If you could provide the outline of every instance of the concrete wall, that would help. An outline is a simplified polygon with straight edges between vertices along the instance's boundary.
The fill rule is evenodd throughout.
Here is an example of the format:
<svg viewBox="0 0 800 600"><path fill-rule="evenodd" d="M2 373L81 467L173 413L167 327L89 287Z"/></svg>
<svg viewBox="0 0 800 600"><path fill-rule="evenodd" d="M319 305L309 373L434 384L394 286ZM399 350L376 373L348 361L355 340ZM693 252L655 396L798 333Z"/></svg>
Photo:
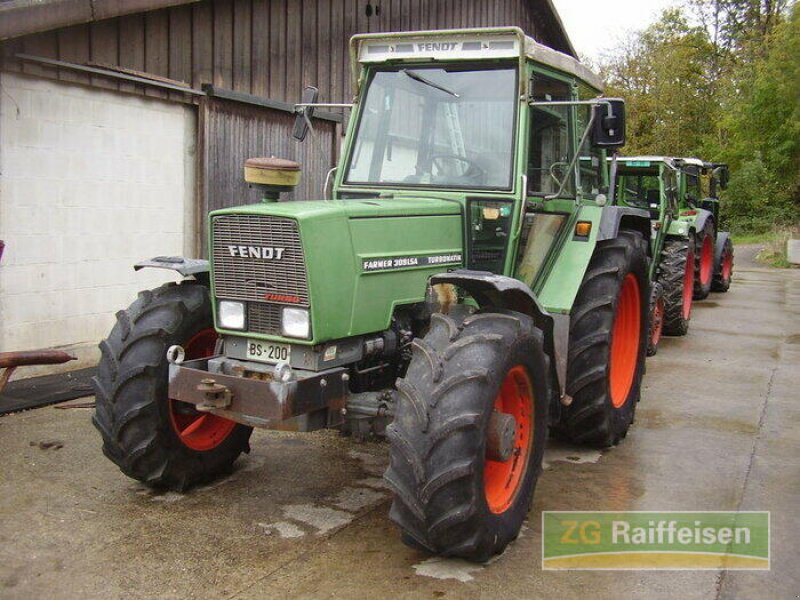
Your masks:
<svg viewBox="0 0 800 600"><path fill-rule="evenodd" d="M99 355L96 346L113 325L115 312L131 303L138 292L174 278L170 272L134 272L130 265L143 258L167 254L195 255L194 174L195 169L196 109L191 106L6 73L0 74L0 238L7 244L0 266L0 351L63 347L79 356L81 364L71 363L68 368L93 365ZM20 370L18 378L54 371L53 367Z"/></svg>

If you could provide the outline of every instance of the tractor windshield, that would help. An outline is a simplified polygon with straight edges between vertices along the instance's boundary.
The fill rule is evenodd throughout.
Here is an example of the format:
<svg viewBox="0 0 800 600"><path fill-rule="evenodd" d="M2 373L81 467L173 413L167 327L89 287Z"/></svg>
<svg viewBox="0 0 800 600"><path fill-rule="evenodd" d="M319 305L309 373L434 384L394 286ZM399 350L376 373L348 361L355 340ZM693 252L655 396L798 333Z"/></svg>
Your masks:
<svg viewBox="0 0 800 600"><path fill-rule="evenodd" d="M510 189L512 181L514 131L516 112L517 73L515 68L476 68L419 66L374 71L365 95L345 176L345 183L360 184Z"/></svg>

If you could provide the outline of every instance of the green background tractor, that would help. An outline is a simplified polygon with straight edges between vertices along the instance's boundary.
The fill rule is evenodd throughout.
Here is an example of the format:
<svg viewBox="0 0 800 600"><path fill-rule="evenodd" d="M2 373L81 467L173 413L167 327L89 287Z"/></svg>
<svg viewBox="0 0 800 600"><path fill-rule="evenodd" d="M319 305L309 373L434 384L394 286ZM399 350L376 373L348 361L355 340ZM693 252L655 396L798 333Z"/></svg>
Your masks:
<svg viewBox="0 0 800 600"><path fill-rule="evenodd" d="M291 419L301 431L332 427L357 436L386 434L391 460L385 476L395 493L390 515L407 543L437 553L482 561L504 549L517 535L531 505L548 429L574 442L602 448L617 444L627 433L639 401L647 340L651 224L648 210L609 204L610 177L605 152L624 144L624 104L600 96L601 80L574 59L538 44L514 28L354 36L352 43L355 101L330 195L317 201L279 202L279 194L298 182L299 165L274 159L248 161L245 178L263 191L263 202L211 213L208 261L161 257L137 266L176 269L186 280L143 293L119 318L101 351L94 422L102 434L104 453L128 475L156 487L183 489L226 473L247 446L252 427L275 427ZM317 101L311 88L297 108L296 138L305 138Z"/></svg>
<svg viewBox="0 0 800 600"><path fill-rule="evenodd" d="M695 283L694 299L705 299L711 291L726 292L729 288L732 276L734 252L729 233L720 231L720 215L719 190L727 188L728 176L728 165L707 162L694 158L676 159L676 165L680 171L680 219L690 223L695 233L696 254Z"/></svg>
<svg viewBox="0 0 800 600"><path fill-rule="evenodd" d="M695 270L695 236L691 224L680 219L680 173L672 159L664 157L645 156L641 157L620 157L616 164L616 178L615 203L621 206L637 207L648 211L652 222L651 250L653 258L650 267L652 286L650 302L651 312L648 355L656 354L662 333L669 335L685 335L688 331L692 308Z"/></svg>

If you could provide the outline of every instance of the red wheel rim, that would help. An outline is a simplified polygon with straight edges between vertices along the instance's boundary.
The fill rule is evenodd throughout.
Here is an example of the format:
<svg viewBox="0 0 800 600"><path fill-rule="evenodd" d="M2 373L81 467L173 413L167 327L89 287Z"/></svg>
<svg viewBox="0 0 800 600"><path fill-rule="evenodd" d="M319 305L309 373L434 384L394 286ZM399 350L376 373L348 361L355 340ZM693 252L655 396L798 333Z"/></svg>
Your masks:
<svg viewBox="0 0 800 600"><path fill-rule="evenodd" d="M618 302L612 333L609 370L609 383L612 405L616 408L623 406L628 398L634 379L638 360L641 331L641 300L639 284L635 274L629 273L624 279Z"/></svg>
<svg viewBox="0 0 800 600"><path fill-rule="evenodd" d="M169 405L170 419L173 429L181 442L190 449L197 451L206 451L218 447L235 428L236 422L212 414L199 412L190 404L169 399ZM184 347L186 360L192 360L213 355L218 336L214 328L207 328L199 332L186 343Z"/></svg>
<svg viewBox="0 0 800 600"><path fill-rule="evenodd" d="M495 399L494 409L500 412L512 415L516 422L517 431L512 455L508 461L503 462L485 459L484 468L484 488L487 505L492 513L500 514L506 511L513 502L527 468L533 436L533 428L535 420L532 384L527 371L522 365L517 365L508 372Z"/></svg>
<svg viewBox="0 0 800 600"><path fill-rule="evenodd" d="M704 238L701 251L700 264L700 282L702 286L708 285L711 280L713 273L713 241L711 235L706 235Z"/></svg>
<svg viewBox="0 0 800 600"><path fill-rule="evenodd" d="M730 250L726 250L723 258L721 274L723 280L727 282L731 277L732 272L733 268L733 255Z"/></svg>
<svg viewBox="0 0 800 600"><path fill-rule="evenodd" d="M655 348L658 344L662 336L663 328L664 304L663 298L659 298L655 305L652 317L653 325L652 323L651 347Z"/></svg>
<svg viewBox="0 0 800 600"><path fill-rule="evenodd" d="M687 258L683 286L683 300L682 315L684 320L688 320L690 316L692 308L694 284L694 253L690 248L687 255Z"/></svg>

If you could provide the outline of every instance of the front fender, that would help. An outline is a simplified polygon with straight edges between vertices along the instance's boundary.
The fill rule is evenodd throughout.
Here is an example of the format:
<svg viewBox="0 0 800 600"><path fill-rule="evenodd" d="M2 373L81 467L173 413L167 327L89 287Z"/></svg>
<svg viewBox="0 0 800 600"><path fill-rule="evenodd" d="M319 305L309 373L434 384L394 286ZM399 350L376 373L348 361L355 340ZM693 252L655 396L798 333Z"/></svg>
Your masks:
<svg viewBox="0 0 800 600"><path fill-rule="evenodd" d="M605 206L602 211L597 241L617 238L620 229L639 231L647 242L649 248L651 235L651 221L649 212L646 210L632 207L612 206Z"/></svg>
<svg viewBox="0 0 800 600"><path fill-rule="evenodd" d="M481 309L496 310L510 310L530 316L536 325L544 333L544 348L550 359L552 382L559 384L552 389L558 388L563 396L566 374L566 358L569 317L565 315L557 315L558 321L549 312L545 310L532 290L522 282L513 278L488 272L462 269L435 275L430 280L431 285L451 284L465 291L477 302ZM553 331L558 325L558 332Z"/></svg>
<svg viewBox="0 0 800 600"><path fill-rule="evenodd" d="M179 257L160 256L151 259L142 261L134 265L134 270L138 271L145 268L151 268L171 270L175 271L185 277L194 276L196 279L208 282L210 270L210 264L208 260Z"/></svg>

